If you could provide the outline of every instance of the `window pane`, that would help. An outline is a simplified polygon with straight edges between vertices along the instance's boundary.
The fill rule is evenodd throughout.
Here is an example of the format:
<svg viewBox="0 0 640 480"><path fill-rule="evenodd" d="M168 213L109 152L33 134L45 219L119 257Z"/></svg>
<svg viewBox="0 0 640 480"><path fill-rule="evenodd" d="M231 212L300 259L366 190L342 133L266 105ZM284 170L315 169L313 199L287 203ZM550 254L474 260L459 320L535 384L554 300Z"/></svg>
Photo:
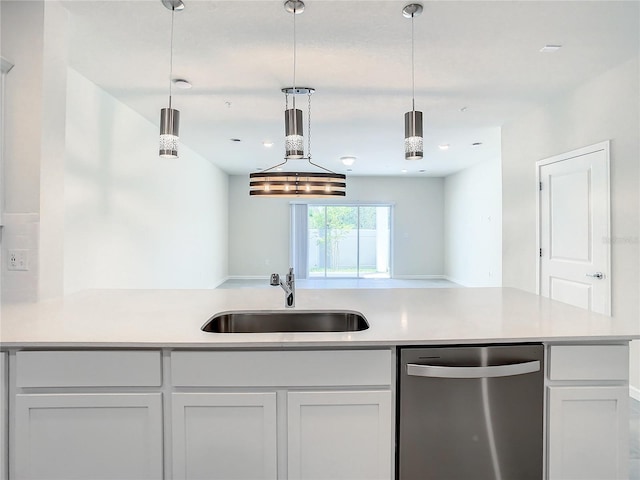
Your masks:
<svg viewBox="0 0 640 480"><path fill-rule="evenodd" d="M357 215L358 215L357 207L345 206L327 206L327 240L326 244L327 252L327 277L355 277L358 275L357 270L357 249L358 245L357 241L358 231Z"/></svg>
<svg viewBox="0 0 640 480"><path fill-rule="evenodd" d="M326 206L316 206L308 205L308 271L309 277L325 277L326 240L325 238L326 228Z"/></svg>

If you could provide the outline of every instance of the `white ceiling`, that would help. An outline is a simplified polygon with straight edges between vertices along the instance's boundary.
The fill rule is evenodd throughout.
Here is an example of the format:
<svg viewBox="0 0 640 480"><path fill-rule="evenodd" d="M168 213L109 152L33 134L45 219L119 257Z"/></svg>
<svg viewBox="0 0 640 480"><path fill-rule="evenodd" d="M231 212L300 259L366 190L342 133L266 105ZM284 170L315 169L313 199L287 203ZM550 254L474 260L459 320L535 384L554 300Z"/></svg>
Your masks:
<svg viewBox="0 0 640 480"><path fill-rule="evenodd" d="M338 158L352 154L358 158L349 175L418 175L445 176L482 160L500 155L500 125L567 91L639 53L640 1L423 1L424 13L415 19L416 109L425 112L425 158L420 161L403 160L404 112L411 109L411 20L403 17L401 8L411 1L306 0L305 12L297 17L297 85L316 88L312 100L311 151L314 162L344 174L346 170ZM293 84L293 17L279 0L184 0L186 8L175 16L173 78L187 78L194 86L189 90L174 90L173 106L181 111L181 141L230 174L245 174L283 161L284 98L280 90ZM167 106L171 12L158 0L69 0L62 2L70 12L70 66L157 125L160 109ZM547 43L563 45L557 53L539 53ZM275 142L270 150L261 144L266 139ZM438 144L450 144L449 151L439 151Z"/></svg>

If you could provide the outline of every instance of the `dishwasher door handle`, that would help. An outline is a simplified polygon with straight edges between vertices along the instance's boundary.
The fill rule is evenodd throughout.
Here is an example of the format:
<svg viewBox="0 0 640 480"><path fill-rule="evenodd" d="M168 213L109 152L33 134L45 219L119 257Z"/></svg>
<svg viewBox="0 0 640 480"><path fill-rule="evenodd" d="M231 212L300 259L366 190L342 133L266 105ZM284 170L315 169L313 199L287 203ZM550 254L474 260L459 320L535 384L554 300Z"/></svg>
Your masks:
<svg viewBox="0 0 640 480"><path fill-rule="evenodd" d="M463 379L486 378L503 377L519 375L540 371L541 366L539 360L520 363L491 366L466 367L444 366L413 364L411 363L407 364L407 375L414 376L440 378L456 378Z"/></svg>

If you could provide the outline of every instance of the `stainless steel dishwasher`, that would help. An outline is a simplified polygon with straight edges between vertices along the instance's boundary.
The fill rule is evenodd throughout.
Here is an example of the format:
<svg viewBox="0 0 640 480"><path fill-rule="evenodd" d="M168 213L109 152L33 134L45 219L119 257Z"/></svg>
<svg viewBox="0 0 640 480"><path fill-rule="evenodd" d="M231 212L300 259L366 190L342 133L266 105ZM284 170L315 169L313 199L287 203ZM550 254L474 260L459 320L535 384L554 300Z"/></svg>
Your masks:
<svg viewBox="0 0 640 480"><path fill-rule="evenodd" d="M539 344L507 345L444 347L404 347L400 349L397 445L397 479L403 480L541 480L543 476L543 401L544 393L543 346Z"/></svg>

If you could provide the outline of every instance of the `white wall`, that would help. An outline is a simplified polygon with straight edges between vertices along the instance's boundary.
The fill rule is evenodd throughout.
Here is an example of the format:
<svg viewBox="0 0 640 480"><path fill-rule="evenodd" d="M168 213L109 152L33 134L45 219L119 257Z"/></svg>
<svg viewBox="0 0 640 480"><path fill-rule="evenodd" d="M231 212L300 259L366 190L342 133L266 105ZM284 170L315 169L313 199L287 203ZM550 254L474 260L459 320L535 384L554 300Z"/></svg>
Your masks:
<svg viewBox="0 0 640 480"><path fill-rule="evenodd" d="M184 147L179 162L158 159L157 151L158 129L74 72L70 72L67 90L67 12L58 1L3 1L1 5L1 55L15 64L6 81L5 205L6 211L1 243L3 259L8 249L28 249L30 268L28 272L9 272L2 261L2 301L29 301L53 297L75 290L96 287L138 288L202 288L215 286L227 277L227 176L204 159Z"/></svg>
<svg viewBox="0 0 640 480"><path fill-rule="evenodd" d="M501 161L498 157L480 163L445 178L444 183L445 207L445 274L452 281L468 287L492 286L501 286L502 272L502 204L501 181Z"/></svg>
<svg viewBox="0 0 640 480"><path fill-rule="evenodd" d="M213 288L227 277L228 177L204 158L182 145L179 160L158 158L158 128L70 68L68 76L65 182L65 224L64 279L66 293L87 288Z"/></svg>
<svg viewBox="0 0 640 480"><path fill-rule="evenodd" d="M48 99L44 96L44 41L45 3L41 1L0 1L1 18L0 39L0 54L15 65L6 78L4 102L4 189L3 193L5 211L2 238L2 259L6 258L8 249L26 250L29 258L29 271L7 271L7 261L2 261L2 301L30 301L38 299L39 275L40 192L40 169L41 165L43 112L46 108Z"/></svg>
<svg viewBox="0 0 640 480"><path fill-rule="evenodd" d="M503 213L503 285L535 292L536 266L536 205L535 162L539 160L609 139L611 140L612 270L612 312L614 316L624 316L635 320L639 319L640 275L638 267L640 260L640 200L639 196L640 176L640 63L638 58L634 58L590 81L555 101L505 125L502 131ZM632 342L631 381L635 388L640 388L640 350L637 342Z"/></svg>
<svg viewBox="0 0 640 480"><path fill-rule="evenodd" d="M444 184L443 178L357 177L347 177L347 196L340 200L346 203L386 202L394 204L394 235L392 241L392 264L395 277L443 276L444 272ZM284 272L289 266L289 232L290 199L249 197L248 176L231 176L229 190L229 275L236 277L265 277L274 272ZM316 198L309 201L319 203ZM333 200L325 203L338 202Z"/></svg>
<svg viewBox="0 0 640 480"><path fill-rule="evenodd" d="M5 106L5 208L8 213L30 213L39 212L40 163L42 127L43 95L44 10L45 4L41 1L1 1L0 6L2 10L0 36L0 49L2 56L13 63L14 67L6 79Z"/></svg>

